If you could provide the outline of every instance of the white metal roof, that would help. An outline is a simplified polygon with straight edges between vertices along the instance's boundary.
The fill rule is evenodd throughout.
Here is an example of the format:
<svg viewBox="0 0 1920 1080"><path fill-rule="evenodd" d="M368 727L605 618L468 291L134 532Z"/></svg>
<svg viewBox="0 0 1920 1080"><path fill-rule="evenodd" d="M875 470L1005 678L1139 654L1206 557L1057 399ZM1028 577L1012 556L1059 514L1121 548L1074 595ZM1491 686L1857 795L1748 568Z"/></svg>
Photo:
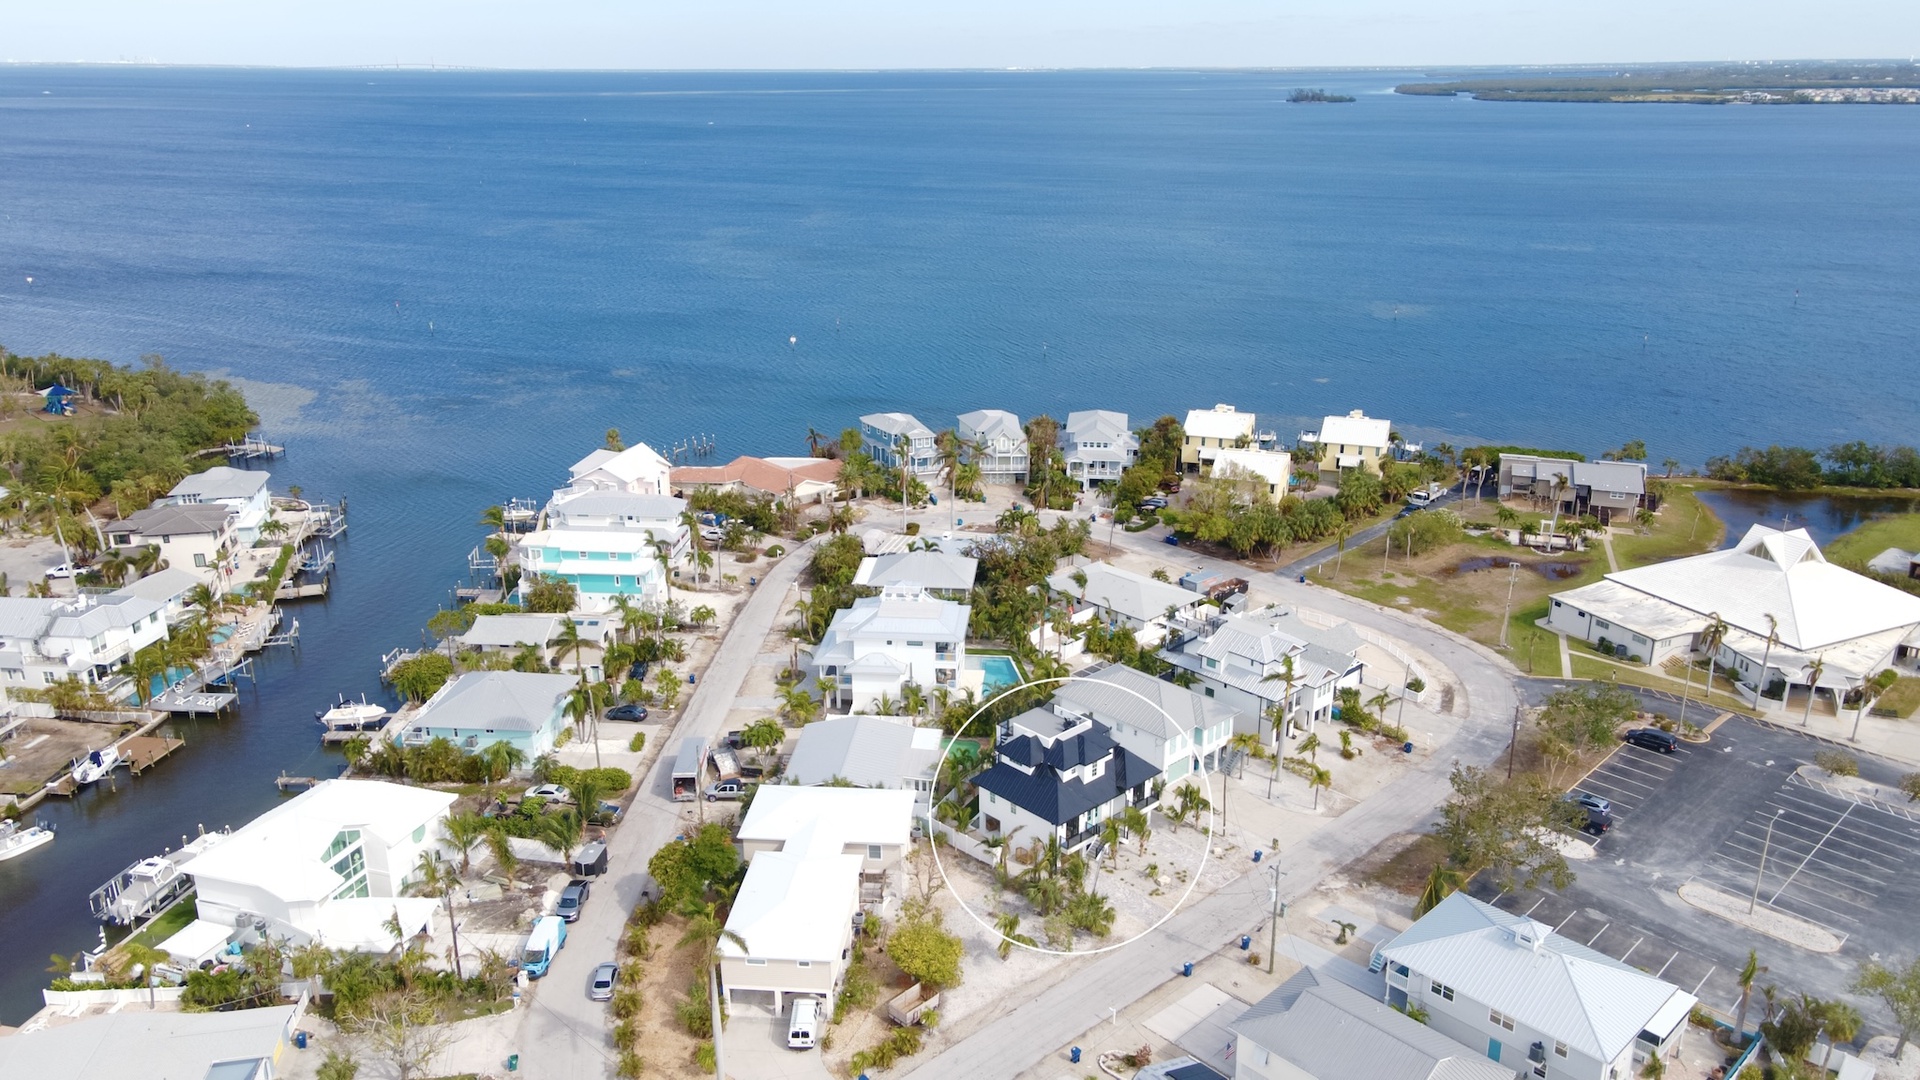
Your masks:
<svg viewBox="0 0 1920 1080"><path fill-rule="evenodd" d="M502 731L539 731L550 721L559 702L570 694L578 682L573 675L511 671L482 671L457 674L438 690L407 723L412 729L476 729Z"/></svg>
<svg viewBox="0 0 1920 1080"><path fill-rule="evenodd" d="M760 787L736 835L741 842L754 841L780 842L792 848L788 841L802 839L837 854L846 844L905 845L911 837L915 796L909 791L827 787L808 787L768 784Z"/></svg>
<svg viewBox="0 0 1920 1080"><path fill-rule="evenodd" d="M1920 598L1828 563L1804 528L1783 532L1756 524L1731 548L1606 575L1607 579L1705 616L1716 612L1730 625L1765 638L1769 632L1767 615L1777 620L1779 640L1789 647L1802 650L1817 649L1889 629L1920 625Z"/></svg>
<svg viewBox="0 0 1920 1080"><path fill-rule="evenodd" d="M1391 422L1386 419L1367 417L1362 410L1355 409L1344 416L1325 416L1318 436L1319 444L1342 444L1361 447L1384 449L1389 445Z"/></svg>
<svg viewBox="0 0 1920 1080"><path fill-rule="evenodd" d="M899 412L884 412L864 415L860 417L861 424L895 436L905 436L911 438L931 438L935 433L910 414Z"/></svg>
<svg viewBox="0 0 1920 1080"><path fill-rule="evenodd" d="M168 492L170 498L195 498L206 501L250 499L266 486L270 478L269 473L237 469L227 466L215 466L200 473L185 477Z"/></svg>
<svg viewBox="0 0 1920 1080"><path fill-rule="evenodd" d="M1233 719L1233 710L1217 700L1122 664L1105 668L1088 678L1062 684L1054 698L1055 710L1088 716L1109 726L1122 722L1163 740Z"/></svg>
<svg viewBox="0 0 1920 1080"><path fill-rule="evenodd" d="M971 590L976 576L978 559L952 552L917 550L863 558L856 572L853 584L878 588L898 586L913 586L939 590Z"/></svg>
<svg viewBox="0 0 1920 1080"><path fill-rule="evenodd" d="M476 617L470 629L460 636L461 643L469 647L493 647L506 648L528 645L543 646L558 637L564 616L549 614L520 613L516 614L484 615Z"/></svg>
<svg viewBox="0 0 1920 1080"><path fill-rule="evenodd" d="M203 583L199 577L184 569L170 566L115 590L116 595L134 596L162 603L170 603Z"/></svg>
<svg viewBox="0 0 1920 1080"><path fill-rule="evenodd" d="M1047 580L1048 587L1055 592L1075 597L1142 622L1164 617L1169 607L1183 609L1206 599L1201 594L1102 562L1077 562L1053 573ZM1072 576L1077 571L1085 575L1086 584L1083 588Z"/></svg>
<svg viewBox="0 0 1920 1080"><path fill-rule="evenodd" d="M784 852L764 852L753 857L725 925L746 944L745 949L723 937L718 949L727 956L824 962L837 961L851 930L849 918L859 903L861 856L842 854L791 854ZM755 804L769 789L762 787Z"/></svg>
<svg viewBox="0 0 1920 1080"><path fill-rule="evenodd" d="M50 1080L202 1080L215 1062L278 1058L288 1043L298 1007L292 1005L218 1012L150 1011L143 1006L58 1023L39 1031L0 1038L0 1075Z"/></svg>
<svg viewBox="0 0 1920 1080"><path fill-rule="evenodd" d="M1284 493L1287 489L1291 476L1291 456L1288 452L1229 448L1220 450L1214 459L1213 477L1221 477L1228 468L1244 471L1278 486L1279 490Z"/></svg>
<svg viewBox="0 0 1920 1080"><path fill-rule="evenodd" d="M995 409L983 409L961 414L957 418L960 437L985 441L1003 437L1025 444L1025 434L1017 416L1005 410Z"/></svg>
<svg viewBox="0 0 1920 1080"><path fill-rule="evenodd" d="M577 479L594 471L604 471L626 484L646 476L656 476L663 484L670 467L666 459L644 443L637 443L619 452L603 449L595 450L570 468L570 478Z"/></svg>
<svg viewBox="0 0 1920 1080"><path fill-rule="evenodd" d="M1195 409L1189 411L1183 429L1184 435L1189 438L1211 438L1231 440L1252 435L1256 424L1255 413L1237 411L1233 405L1217 404L1211 410Z"/></svg>
<svg viewBox="0 0 1920 1080"><path fill-rule="evenodd" d="M254 819L223 842L195 858L189 872L198 880L217 880L257 888L288 901L319 900L332 895L346 881L325 862L325 853L337 834L355 828L391 844L424 824L441 819L457 797L452 793L370 780L335 779L325 781Z"/></svg>
<svg viewBox="0 0 1920 1080"><path fill-rule="evenodd" d="M830 718L803 727L784 775L798 785L818 785L839 778L861 787L900 788L907 777L932 779L938 769L943 742L939 728L914 727L908 718L856 715Z"/></svg>
<svg viewBox="0 0 1920 1080"><path fill-rule="evenodd" d="M918 589L896 587L885 589L880 596L859 598L850 607L835 613L822 644L831 639L893 635L904 636L923 636L948 641L964 640L970 610L967 605L934 597Z"/></svg>
<svg viewBox="0 0 1920 1080"><path fill-rule="evenodd" d="M1063 430L1073 435L1076 441L1086 441L1092 438L1118 438L1131 436L1127 413L1109 410L1081 410L1068 413Z"/></svg>
<svg viewBox="0 0 1920 1080"><path fill-rule="evenodd" d="M1380 950L1390 963L1407 966L1416 975L1443 983L1468 1000L1511 1016L1519 1023L1602 1062L1615 1059L1642 1031L1677 1009L1683 1019L1696 999L1679 988L1556 934L1543 924L1500 910L1457 891Z"/></svg>
<svg viewBox="0 0 1920 1080"><path fill-rule="evenodd" d="M1235 1033L1295 1066L1314 1080L1513 1080L1514 1070L1489 1061L1481 1051L1468 1047L1371 997L1305 967L1245 1012L1231 1026Z"/></svg>

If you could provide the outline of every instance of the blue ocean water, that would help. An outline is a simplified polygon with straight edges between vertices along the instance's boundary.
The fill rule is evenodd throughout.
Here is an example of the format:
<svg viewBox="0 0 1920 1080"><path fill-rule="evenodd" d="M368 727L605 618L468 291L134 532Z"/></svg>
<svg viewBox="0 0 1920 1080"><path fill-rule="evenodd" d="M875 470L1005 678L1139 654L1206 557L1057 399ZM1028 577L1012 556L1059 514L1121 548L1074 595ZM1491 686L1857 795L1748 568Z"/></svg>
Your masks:
<svg viewBox="0 0 1920 1080"><path fill-rule="evenodd" d="M292 447L275 481L350 500L353 524L334 597L300 607L301 650L267 658L241 718L189 726L190 750L144 779L46 811L69 826L54 847L0 867L0 933L66 953L92 937L84 893L122 865L194 829L243 821L273 802L272 775L328 769L309 717L338 691L371 690L378 653L410 642L456 582L485 504L544 492L610 427L661 446L712 433L722 454L801 452L808 426L834 432L864 411L905 408L938 427L966 409L1122 408L1138 419L1232 401L1287 435L1307 418L1361 406L1415 436L1603 449L1633 438L1688 464L1751 441L1913 440L1920 251L1920 110L1894 107L1581 107L1398 97L1385 91L1414 73L1320 75L1189 73L550 74L0 67L0 340L15 350L135 359L146 353L243 379L272 436ZM29 961L0 970L0 1021L26 1015L45 976ZM1286 91L1303 83L1356 94L1352 105L1288 106Z"/></svg>

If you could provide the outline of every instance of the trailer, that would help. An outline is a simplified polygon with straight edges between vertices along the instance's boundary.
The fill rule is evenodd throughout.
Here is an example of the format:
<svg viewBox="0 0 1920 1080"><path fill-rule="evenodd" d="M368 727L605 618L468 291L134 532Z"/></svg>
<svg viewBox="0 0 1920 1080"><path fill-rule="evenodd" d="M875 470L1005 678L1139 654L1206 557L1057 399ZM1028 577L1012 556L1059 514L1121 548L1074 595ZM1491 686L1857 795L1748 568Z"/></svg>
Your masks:
<svg viewBox="0 0 1920 1080"><path fill-rule="evenodd" d="M673 791L672 796L674 801L695 801L701 797L708 753L706 740L695 737L688 737L682 741L678 750L672 774Z"/></svg>
<svg viewBox="0 0 1920 1080"><path fill-rule="evenodd" d="M919 1022L925 1012L937 1008L942 997L937 990L930 992L923 988L923 983L916 982L909 988L889 1001L887 1008L889 1017L894 1023L904 1026L910 1026Z"/></svg>
<svg viewBox="0 0 1920 1080"><path fill-rule="evenodd" d="M727 749L714 749L709 756L716 783L742 779L743 774L734 751Z"/></svg>

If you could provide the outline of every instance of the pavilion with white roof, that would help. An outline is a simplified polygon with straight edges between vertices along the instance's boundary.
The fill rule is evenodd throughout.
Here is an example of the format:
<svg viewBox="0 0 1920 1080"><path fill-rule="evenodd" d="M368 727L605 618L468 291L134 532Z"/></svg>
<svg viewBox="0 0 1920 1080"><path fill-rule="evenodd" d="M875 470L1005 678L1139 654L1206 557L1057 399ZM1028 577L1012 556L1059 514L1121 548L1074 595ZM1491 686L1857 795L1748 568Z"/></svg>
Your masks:
<svg viewBox="0 0 1920 1080"><path fill-rule="evenodd" d="M1839 696L1920 649L1920 598L1828 562L1805 529L1783 531L1756 524L1731 548L1606 575L1605 580L1555 595L1545 625L1550 629L1597 644L1603 640L1620 659L1657 665L1674 656L1696 654L1718 619L1725 629L1714 655L1717 663L1753 693L1783 679L1789 688L1811 685Z"/></svg>

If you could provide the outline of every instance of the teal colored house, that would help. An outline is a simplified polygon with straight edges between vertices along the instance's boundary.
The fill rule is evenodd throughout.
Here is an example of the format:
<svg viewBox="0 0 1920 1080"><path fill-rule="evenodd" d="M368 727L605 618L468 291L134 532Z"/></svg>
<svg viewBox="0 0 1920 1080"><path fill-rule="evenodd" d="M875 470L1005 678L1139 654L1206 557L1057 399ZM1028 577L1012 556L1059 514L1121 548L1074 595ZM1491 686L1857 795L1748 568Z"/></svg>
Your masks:
<svg viewBox="0 0 1920 1080"><path fill-rule="evenodd" d="M445 738L469 753L477 753L493 742L505 742L521 749L530 760L553 750L560 731L571 722L565 707L577 680L571 675L488 670L457 675L430 698L395 737L402 746L423 745L435 738Z"/></svg>

